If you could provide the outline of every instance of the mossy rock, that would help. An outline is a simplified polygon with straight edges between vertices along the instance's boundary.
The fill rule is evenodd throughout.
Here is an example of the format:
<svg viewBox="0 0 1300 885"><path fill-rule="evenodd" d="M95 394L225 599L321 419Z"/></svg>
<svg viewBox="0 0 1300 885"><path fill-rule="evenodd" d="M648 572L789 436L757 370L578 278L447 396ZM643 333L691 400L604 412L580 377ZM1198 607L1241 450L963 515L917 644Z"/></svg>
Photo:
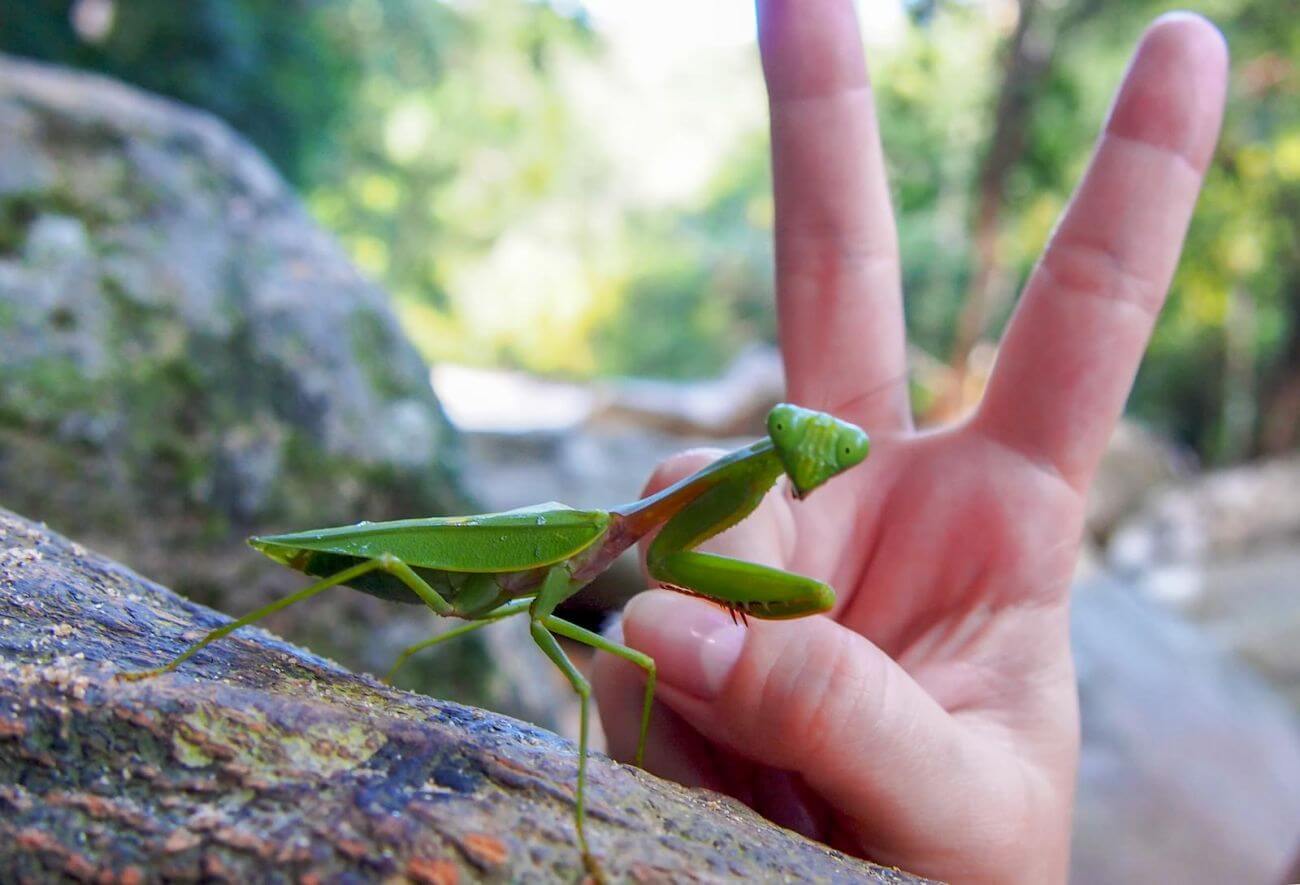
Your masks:
<svg viewBox="0 0 1300 885"><path fill-rule="evenodd" d="M300 586L298 577L259 558L242 543L246 535L372 520L463 511L468 505L457 484L457 440L431 389L426 366L402 335L384 293L358 272L259 153L216 119L95 76L0 57L0 501L86 540L200 600L237 613ZM272 626L354 666L383 667L401 643L427 636L435 620L342 592L304 612L274 620ZM498 679L483 640L473 638L422 668L419 688L544 719L551 703L527 704L509 681Z"/></svg>

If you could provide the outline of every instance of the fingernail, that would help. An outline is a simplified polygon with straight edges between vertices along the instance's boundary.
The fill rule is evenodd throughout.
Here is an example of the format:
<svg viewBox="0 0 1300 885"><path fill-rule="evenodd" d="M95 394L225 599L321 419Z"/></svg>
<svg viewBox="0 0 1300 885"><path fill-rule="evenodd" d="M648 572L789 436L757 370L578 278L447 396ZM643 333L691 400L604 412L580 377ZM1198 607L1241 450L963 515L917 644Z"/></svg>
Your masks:
<svg viewBox="0 0 1300 885"><path fill-rule="evenodd" d="M655 659L661 681L706 700L714 698L722 691L742 652L747 632L745 628L734 623L726 612L710 604L667 591L650 591L634 597L625 610L624 627L638 648Z"/></svg>

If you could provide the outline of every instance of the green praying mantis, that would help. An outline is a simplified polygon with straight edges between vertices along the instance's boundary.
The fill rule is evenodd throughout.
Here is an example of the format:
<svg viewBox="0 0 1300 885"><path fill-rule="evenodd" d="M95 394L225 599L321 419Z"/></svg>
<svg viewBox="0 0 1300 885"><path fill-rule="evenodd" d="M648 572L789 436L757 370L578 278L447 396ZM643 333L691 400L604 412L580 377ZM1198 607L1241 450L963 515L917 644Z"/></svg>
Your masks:
<svg viewBox="0 0 1300 885"><path fill-rule="evenodd" d="M783 473L799 498L866 458L871 444L864 430L825 413L779 403L767 416L768 437L728 454L657 494L610 510L575 510L557 502L487 515L427 518L371 523L252 538L249 544L275 561L321 580L208 633L162 668L123 674L126 679L145 679L172 670L206 646L242 627L340 584L390 601L426 605L439 615L460 618L468 622L402 651L388 678L414 653L508 617L527 613L533 640L563 673L581 699L574 829L585 864L599 879L584 828L590 685L557 642L557 635L624 658L646 671L646 683L635 762L642 763L655 685L655 663L649 656L555 616L555 608L606 569L620 553L657 528L645 560L649 574L664 586L712 600L740 615L769 619L796 618L830 610L835 600L833 589L818 580L760 565L693 549L748 516Z"/></svg>

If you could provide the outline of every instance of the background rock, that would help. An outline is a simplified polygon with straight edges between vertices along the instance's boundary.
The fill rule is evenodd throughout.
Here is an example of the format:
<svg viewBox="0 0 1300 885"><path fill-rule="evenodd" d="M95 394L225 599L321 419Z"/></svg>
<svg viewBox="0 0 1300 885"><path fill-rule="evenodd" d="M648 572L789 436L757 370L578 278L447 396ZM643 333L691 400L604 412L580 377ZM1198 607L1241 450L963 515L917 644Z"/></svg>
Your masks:
<svg viewBox="0 0 1300 885"><path fill-rule="evenodd" d="M251 553L242 540L252 533L468 510L456 482L457 442L429 385L426 367L403 337L381 291L359 274L260 155L216 119L97 77L0 58L0 501L87 541L195 598L236 614L301 586L300 577ZM273 620L270 625L354 666L385 668L399 648L438 629L431 613L400 611L359 594L341 593ZM492 662L522 645L496 632L416 660L405 684L549 721L553 706L569 702L557 685L503 678Z"/></svg>
<svg viewBox="0 0 1300 885"><path fill-rule="evenodd" d="M1159 600L1203 626L1214 641L1249 662L1290 698L1295 709L1300 710L1300 545L1300 458L1291 455L1187 477L1153 492L1136 512L1120 524L1112 537L1106 556L1111 568L1139 592Z"/></svg>
<svg viewBox="0 0 1300 885"><path fill-rule="evenodd" d="M1120 524L1144 506L1152 492L1192 473L1195 464L1191 455L1130 420L1121 420L1115 429L1089 492L1086 522L1088 535L1105 542Z"/></svg>
<svg viewBox="0 0 1300 885"><path fill-rule="evenodd" d="M1198 630L1121 583L1102 578L1076 588L1072 616L1073 643L1079 682L1083 741L1075 819L1071 882L1083 883L1176 882L1194 885L1228 882L1280 883L1300 843L1300 734L1292 711L1262 680Z"/></svg>

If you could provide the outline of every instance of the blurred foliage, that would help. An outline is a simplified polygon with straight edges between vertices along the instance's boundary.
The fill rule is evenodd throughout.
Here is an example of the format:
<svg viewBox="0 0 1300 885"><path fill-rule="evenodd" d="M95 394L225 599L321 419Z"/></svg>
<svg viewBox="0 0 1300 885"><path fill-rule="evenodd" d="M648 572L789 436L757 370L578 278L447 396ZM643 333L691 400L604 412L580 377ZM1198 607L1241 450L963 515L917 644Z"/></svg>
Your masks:
<svg viewBox="0 0 1300 885"><path fill-rule="evenodd" d="M309 179L314 160L329 146L321 137L344 122L360 83L359 48L341 5L305 0L143 0L0 0L0 51L94 69L216 113L253 140L298 184Z"/></svg>
<svg viewBox="0 0 1300 885"><path fill-rule="evenodd" d="M1258 0L1203 0L1177 7L1169 3L1069 0L1064 6L1091 6L1091 16L1059 37L1050 73L1035 88L1027 147L1012 176L1002 235L1014 282L1023 282L1079 176L1116 85L1141 30L1157 15L1175 8L1189 8L1209 16L1225 33L1232 56L1232 75L1222 138L1197 207L1179 269L1133 392L1130 411L1213 460L1231 460L1268 448L1294 447L1297 416L1276 392L1300 379L1300 124L1300 18L1294 5ZM1268 419L1291 427L1263 439Z"/></svg>
<svg viewBox="0 0 1300 885"><path fill-rule="evenodd" d="M412 335L430 358L502 364L574 376L628 372L685 377L715 373L748 341L773 338L770 193L761 80L752 45L681 57L655 80L627 52L629 37L594 28L579 3L518 0L190 0L0 0L0 49L98 69L212 110L255 140L300 184L315 215L342 237L359 263L392 289ZM1000 191L995 277L1004 293L984 333L992 340L1080 175L1132 46L1164 3L1112 0L912 0L891 30L865 28L900 230L910 329L918 345L939 356L949 353L977 259L971 231L1001 90L1023 89L1024 127ZM1300 20L1293 5L1264 0L1193 0L1189 5L1223 27L1233 51L1233 81L1224 137L1189 235L1188 248L1133 396L1134 412L1211 459L1228 460L1294 445L1300 418L1300 103ZM1005 76L1018 10L1036 9L1034 41L1048 52L1022 83ZM96 31L93 12L108 9L112 22Z"/></svg>

